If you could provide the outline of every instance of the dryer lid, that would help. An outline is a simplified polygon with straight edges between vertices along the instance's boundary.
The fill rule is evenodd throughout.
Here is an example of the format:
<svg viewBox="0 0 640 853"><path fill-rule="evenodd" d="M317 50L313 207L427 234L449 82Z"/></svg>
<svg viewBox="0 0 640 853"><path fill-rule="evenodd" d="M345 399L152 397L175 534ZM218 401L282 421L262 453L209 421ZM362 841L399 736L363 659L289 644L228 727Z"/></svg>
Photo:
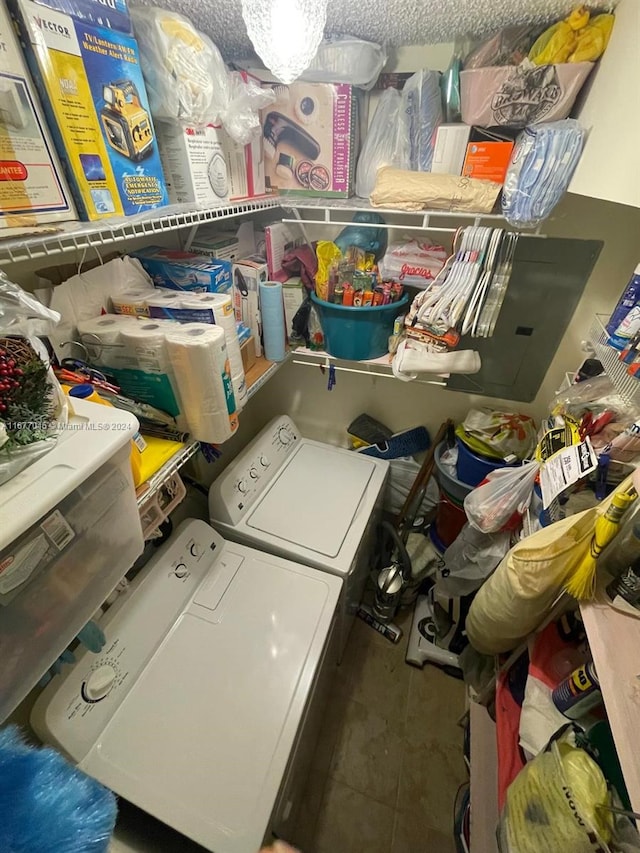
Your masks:
<svg viewBox="0 0 640 853"><path fill-rule="evenodd" d="M375 462L364 456L335 448L303 443L247 519L247 527L326 557L337 557L365 497L367 488L376 468ZM362 507L368 514L372 507Z"/></svg>

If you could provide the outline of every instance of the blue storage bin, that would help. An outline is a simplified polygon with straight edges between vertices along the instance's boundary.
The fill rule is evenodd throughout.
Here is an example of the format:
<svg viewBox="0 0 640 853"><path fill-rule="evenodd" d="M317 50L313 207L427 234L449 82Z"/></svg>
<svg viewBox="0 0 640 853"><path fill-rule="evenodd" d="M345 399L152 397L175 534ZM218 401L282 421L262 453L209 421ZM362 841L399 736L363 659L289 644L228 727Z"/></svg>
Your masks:
<svg viewBox="0 0 640 853"><path fill-rule="evenodd" d="M324 335L326 352L335 357L352 360L361 360L377 358L388 353L388 338L392 335L394 322L408 301L408 295L404 295L398 302L374 307L355 307L332 304L318 298L315 294L311 292L311 299L318 312Z"/></svg>
<svg viewBox="0 0 640 853"><path fill-rule="evenodd" d="M456 437L458 449L457 472L458 479L467 485L475 487L480 484L491 471L503 467L507 467L507 463L498 459L492 459L473 452L463 441Z"/></svg>

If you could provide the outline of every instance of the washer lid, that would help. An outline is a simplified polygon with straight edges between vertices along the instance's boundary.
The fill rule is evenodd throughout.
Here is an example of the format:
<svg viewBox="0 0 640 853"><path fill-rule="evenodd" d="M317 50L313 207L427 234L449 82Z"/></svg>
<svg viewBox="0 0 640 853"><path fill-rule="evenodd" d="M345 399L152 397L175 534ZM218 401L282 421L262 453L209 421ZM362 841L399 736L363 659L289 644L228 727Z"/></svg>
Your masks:
<svg viewBox="0 0 640 853"><path fill-rule="evenodd" d="M204 587L132 687L81 767L130 801L216 853L254 853L260 848L284 775L338 601L342 581L336 577L240 546L226 546L225 553L242 563L221 596Z"/></svg>
<svg viewBox="0 0 640 853"><path fill-rule="evenodd" d="M247 527L334 559L338 555L367 489L376 467L375 463L366 457L333 447L302 443L298 451L291 459L247 519Z"/></svg>

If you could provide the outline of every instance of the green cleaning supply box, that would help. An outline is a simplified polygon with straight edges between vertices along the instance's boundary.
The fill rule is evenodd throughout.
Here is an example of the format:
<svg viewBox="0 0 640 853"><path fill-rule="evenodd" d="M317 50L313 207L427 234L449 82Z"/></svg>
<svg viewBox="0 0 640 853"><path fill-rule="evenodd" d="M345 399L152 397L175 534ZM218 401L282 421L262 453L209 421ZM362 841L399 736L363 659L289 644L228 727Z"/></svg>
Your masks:
<svg viewBox="0 0 640 853"><path fill-rule="evenodd" d="M132 253L132 257L137 258L153 281L155 286L180 291L197 292L230 293L232 284L231 276L232 266L230 262L192 253L152 246Z"/></svg>
<svg viewBox="0 0 640 853"><path fill-rule="evenodd" d="M81 218L89 220L135 214L166 205L168 198L141 69L137 44L131 36L113 29L98 27L31 0L9 0L9 7L16 21L20 40L41 98L59 155L65 167Z"/></svg>

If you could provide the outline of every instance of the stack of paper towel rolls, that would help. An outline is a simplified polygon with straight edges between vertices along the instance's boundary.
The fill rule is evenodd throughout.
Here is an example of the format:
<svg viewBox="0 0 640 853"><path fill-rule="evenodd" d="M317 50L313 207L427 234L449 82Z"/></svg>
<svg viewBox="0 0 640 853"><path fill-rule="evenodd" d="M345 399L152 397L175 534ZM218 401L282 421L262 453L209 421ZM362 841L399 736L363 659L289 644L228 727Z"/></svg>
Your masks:
<svg viewBox="0 0 640 853"><path fill-rule="evenodd" d="M169 357L180 386L181 397L190 432L196 439L211 443L220 443L231 437L238 427L236 405L231 378L224 331L219 326L197 323L171 324L171 329L166 332L166 344Z"/></svg>

